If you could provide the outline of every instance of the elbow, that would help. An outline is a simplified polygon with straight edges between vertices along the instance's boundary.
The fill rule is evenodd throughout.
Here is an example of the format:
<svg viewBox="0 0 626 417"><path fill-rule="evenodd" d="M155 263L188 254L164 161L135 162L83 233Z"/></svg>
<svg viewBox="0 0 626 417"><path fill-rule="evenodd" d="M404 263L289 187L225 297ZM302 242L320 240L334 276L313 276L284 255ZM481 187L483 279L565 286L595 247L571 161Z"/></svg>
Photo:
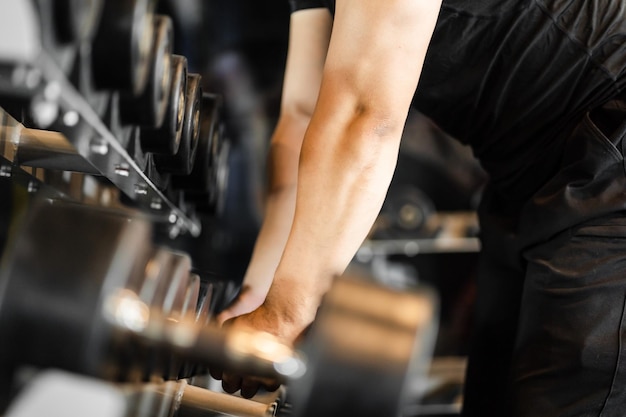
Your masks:
<svg viewBox="0 0 626 417"><path fill-rule="evenodd" d="M364 106L357 106L350 116L340 119L326 119L320 123L315 123L310 129L304 144L300 168L309 167L314 170L323 169L333 169L324 165L326 160L333 166L343 166L355 172L363 173L372 170L377 170L380 165L395 165L405 122L405 118L382 111Z"/></svg>
<svg viewBox="0 0 626 417"><path fill-rule="evenodd" d="M361 137L368 141L375 140L390 141L394 142L400 140L406 120L407 114L391 110L388 106L380 105L373 106L362 104L358 104L350 121L347 128L348 132L347 136L353 136Z"/></svg>
<svg viewBox="0 0 626 417"><path fill-rule="evenodd" d="M365 114L356 118L355 118L353 123L358 126L359 124L363 125L361 129L366 137L371 137L383 139L389 138L393 139L395 138L399 139L402 133L404 127L405 119L403 119L386 114Z"/></svg>

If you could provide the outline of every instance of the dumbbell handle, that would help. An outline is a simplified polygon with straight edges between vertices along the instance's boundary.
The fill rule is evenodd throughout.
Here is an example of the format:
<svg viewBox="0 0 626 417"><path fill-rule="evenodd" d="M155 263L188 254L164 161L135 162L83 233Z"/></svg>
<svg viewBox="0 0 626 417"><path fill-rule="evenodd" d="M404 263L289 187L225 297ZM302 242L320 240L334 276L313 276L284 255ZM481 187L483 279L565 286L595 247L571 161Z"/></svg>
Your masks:
<svg viewBox="0 0 626 417"><path fill-rule="evenodd" d="M184 317L179 320L173 320L163 315L159 310L151 309L140 300L132 291L122 290L109 298L105 306L104 317L120 331L129 333L148 346L159 346L189 361L241 373L273 378L282 382L302 376L307 368L299 353L271 334L252 329L232 328L220 328L216 326L196 323L193 317Z"/></svg>
<svg viewBox="0 0 626 417"><path fill-rule="evenodd" d="M176 417L200 417L210 415L217 413L221 415L241 417L266 417L273 416L276 406L273 404L267 404L227 394L217 392L193 386L188 384L183 381L179 392L180 402L177 406L177 412Z"/></svg>

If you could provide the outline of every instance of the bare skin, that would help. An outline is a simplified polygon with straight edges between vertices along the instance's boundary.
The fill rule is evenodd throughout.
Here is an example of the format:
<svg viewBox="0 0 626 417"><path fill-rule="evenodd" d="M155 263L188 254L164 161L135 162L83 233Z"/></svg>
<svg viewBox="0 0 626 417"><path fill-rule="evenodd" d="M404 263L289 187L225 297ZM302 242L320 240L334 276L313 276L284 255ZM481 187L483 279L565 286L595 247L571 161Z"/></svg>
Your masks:
<svg viewBox="0 0 626 417"><path fill-rule="evenodd" d="M218 317L218 321L233 326L246 326L271 333L294 345L314 319L322 297L326 293L335 277L342 274L370 229L381 207L395 168L401 135L442 0L337 0L334 22L326 9L300 10L292 15L289 53L286 70L280 119L272 139L270 161L270 185L265 217L246 276L242 293L238 300ZM261 385L272 385L271 381L262 381L253 377L217 372L227 393L241 389L243 397L251 397Z"/></svg>

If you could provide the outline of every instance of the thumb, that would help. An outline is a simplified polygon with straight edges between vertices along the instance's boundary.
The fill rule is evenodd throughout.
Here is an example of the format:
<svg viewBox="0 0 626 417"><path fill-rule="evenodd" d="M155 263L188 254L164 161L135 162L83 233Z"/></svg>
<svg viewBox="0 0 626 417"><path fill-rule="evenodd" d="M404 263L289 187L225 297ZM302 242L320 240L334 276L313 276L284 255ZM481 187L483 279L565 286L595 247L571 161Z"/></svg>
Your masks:
<svg viewBox="0 0 626 417"><path fill-rule="evenodd" d="M240 300L236 300L233 304L223 311L217 315L216 320L219 326L222 326L224 322L232 318L249 312L242 304Z"/></svg>
<svg viewBox="0 0 626 417"><path fill-rule="evenodd" d="M264 297L253 293L249 287L245 287L235 301L226 309L221 312L216 318L218 325L222 325L226 321L234 317L249 313L259 307L264 302Z"/></svg>

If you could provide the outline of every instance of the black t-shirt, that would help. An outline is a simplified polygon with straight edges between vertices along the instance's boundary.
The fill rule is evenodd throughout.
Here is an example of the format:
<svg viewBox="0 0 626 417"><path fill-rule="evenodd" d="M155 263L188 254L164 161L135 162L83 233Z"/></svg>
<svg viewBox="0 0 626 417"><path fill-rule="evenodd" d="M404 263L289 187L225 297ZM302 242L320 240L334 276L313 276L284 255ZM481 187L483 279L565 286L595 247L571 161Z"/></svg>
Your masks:
<svg viewBox="0 0 626 417"><path fill-rule="evenodd" d="M329 9L334 12L335 0L289 0L291 7L292 11L295 11L304 9L317 8L321 8L325 7Z"/></svg>
<svg viewBox="0 0 626 417"><path fill-rule="evenodd" d="M430 117L443 129L463 142L470 144L495 183L505 190L517 193L522 189L535 187L532 178L542 181L535 172L538 160L547 161L551 151L557 156L564 144L566 134L587 111L621 94L626 85L626 53L622 43L626 36L626 19L623 15L626 0L444 0L437 24L429 48L413 103L417 109ZM334 0L290 0L293 10L324 6L334 11ZM545 172L551 168L540 166Z"/></svg>

